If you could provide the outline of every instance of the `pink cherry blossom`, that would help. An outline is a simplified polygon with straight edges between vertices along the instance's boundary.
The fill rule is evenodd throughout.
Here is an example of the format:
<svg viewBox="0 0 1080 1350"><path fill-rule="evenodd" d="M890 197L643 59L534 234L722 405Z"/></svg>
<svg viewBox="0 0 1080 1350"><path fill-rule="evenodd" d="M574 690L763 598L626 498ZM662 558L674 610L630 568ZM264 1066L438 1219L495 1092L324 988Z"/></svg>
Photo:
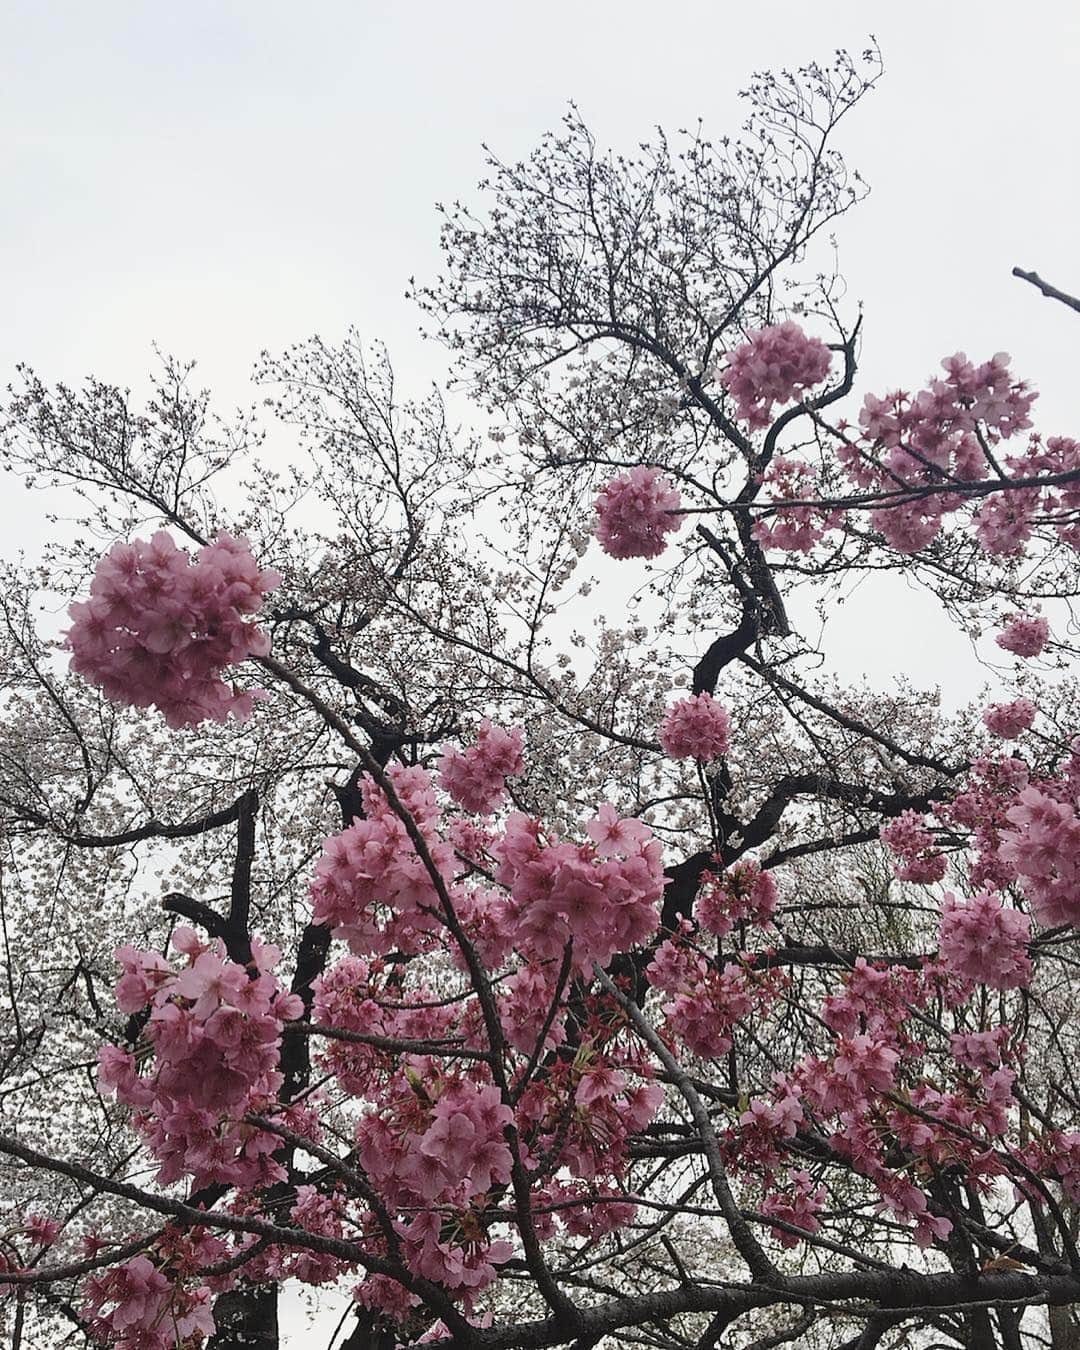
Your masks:
<svg viewBox="0 0 1080 1350"><path fill-rule="evenodd" d="M714 699L709 693L703 692L678 701L670 708L660 729L659 739L662 747L667 754L675 758L692 758L705 763L728 753L731 726L730 716L725 707Z"/></svg>
<svg viewBox="0 0 1080 1350"><path fill-rule="evenodd" d="M1037 712L1035 705L1029 699L1021 698L1007 704L990 705L983 713L983 722L991 733L1004 739L1014 739L1031 727Z"/></svg>
<svg viewBox="0 0 1080 1350"><path fill-rule="evenodd" d="M636 557L652 558L660 555L667 546L666 535L680 528L681 518L677 513L681 504L680 495L658 469L639 465L607 482L594 502L598 519L596 534L603 550L613 557L621 559Z"/></svg>
<svg viewBox="0 0 1080 1350"><path fill-rule="evenodd" d="M998 635L995 640L998 646L1024 659L1038 656L1044 648L1049 636L1049 626L1046 619L1038 616L1019 615L1014 617Z"/></svg>
<svg viewBox="0 0 1080 1350"><path fill-rule="evenodd" d="M476 744L462 751L452 747L446 748L439 762L440 784L463 809L474 814L487 815L496 810L506 798L505 779L520 775L524 769L522 750L523 732L519 727L508 732L484 719L480 725Z"/></svg>
<svg viewBox="0 0 1080 1350"><path fill-rule="evenodd" d="M117 543L97 566L88 601L71 605L72 626L66 635L73 669L119 704L160 708L170 727L194 726L205 720L224 721L231 714L241 721L250 715L254 693L239 693L222 678L228 668L269 651L268 639L248 618L260 609L264 595L281 583L277 573L258 569L246 540L221 532L214 543L202 547L194 561L162 530L148 542Z"/></svg>
<svg viewBox="0 0 1080 1350"><path fill-rule="evenodd" d="M755 429L769 426L774 405L787 403L825 379L831 364L831 352L819 339L810 337L791 320L750 333L745 342L725 355L720 381L736 401L737 416Z"/></svg>
<svg viewBox="0 0 1080 1350"><path fill-rule="evenodd" d="M939 938L939 949L942 961L962 979L1003 990L1028 986L1032 968L1027 948L1030 937L1030 918L1005 904L992 892L982 892L966 902L960 901L949 891L944 897Z"/></svg>

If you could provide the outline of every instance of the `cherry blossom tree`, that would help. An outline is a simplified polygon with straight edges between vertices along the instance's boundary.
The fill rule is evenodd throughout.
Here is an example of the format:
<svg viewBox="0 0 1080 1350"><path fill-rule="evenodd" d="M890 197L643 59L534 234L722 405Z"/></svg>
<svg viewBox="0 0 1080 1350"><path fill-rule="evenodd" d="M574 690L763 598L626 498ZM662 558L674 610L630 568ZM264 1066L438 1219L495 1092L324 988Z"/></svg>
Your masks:
<svg viewBox="0 0 1080 1350"><path fill-rule="evenodd" d="M341 1347L747 1346L1072 1346L1080 1287L1080 1101L1074 1009L1080 900L1080 698L1069 672L1080 524L1080 442L1038 427L1036 393L1002 354L948 355L918 393L858 389L861 326L820 264L819 240L863 191L833 146L837 126L878 78L875 53L754 80L742 138L658 140L631 158L602 153L576 112L522 164L492 162L479 207L444 212L444 275L414 295L456 362L455 392L405 400L381 348L313 339L258 365L265 412L218 420L186 367L165 360L145 404L106 382L52 387L24 369L4 408L7 467L49 493L58 528L37 565L8 565L3 592L4 739L0 764L4 1234L0 1247L0 1320L19 1350L94 1342L124 1350L276 1349L284 1284L337 1291ZM993 688L956 716L901 680L888 692L821 676L818 629L841 588L900 569L974 638L995 634ZM1032 273L1019 274L1054 301L1078 302Z"/></svg>

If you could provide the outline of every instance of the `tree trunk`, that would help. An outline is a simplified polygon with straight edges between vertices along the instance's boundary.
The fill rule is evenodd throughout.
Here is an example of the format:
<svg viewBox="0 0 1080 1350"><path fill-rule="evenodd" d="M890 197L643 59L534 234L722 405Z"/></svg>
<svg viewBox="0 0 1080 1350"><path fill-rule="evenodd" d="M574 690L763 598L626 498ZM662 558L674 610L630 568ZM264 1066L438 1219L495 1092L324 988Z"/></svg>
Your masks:
<svg viewBox="0 0 1080 1350"><path fill-rule="evenodd" d="M278 1288L275 1284L254 1286L242 1284L235 1289L220 1295L214 1305L216 1332L207 1344L207 1350L279 1350L278 1312Z"/></svg>

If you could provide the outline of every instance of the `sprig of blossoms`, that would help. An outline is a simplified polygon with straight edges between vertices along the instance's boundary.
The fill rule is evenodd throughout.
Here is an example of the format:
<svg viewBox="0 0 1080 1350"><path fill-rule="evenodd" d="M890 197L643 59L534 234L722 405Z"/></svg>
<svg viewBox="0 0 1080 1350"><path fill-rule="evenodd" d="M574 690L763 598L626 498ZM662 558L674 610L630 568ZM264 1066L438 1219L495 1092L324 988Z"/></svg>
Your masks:
<svg viewBox="0 0 1080 1350"><path fill-rule="evenodd" d="M661 746L667 754L675 758L692 758L704 763L726 754L729 748L731 724L728 710L706 691L677 701L669 710L661 726L659 736Z"/></svg>
<svg viewBox="0 0 1080 1350"><path fill-rule="evenodd" d="M738 417L755 429L764 428L770 424L774 404L785 404L825 379L831 366L832 354L822 341L808 336L797 323L791 320L750 333L745 342L724 355L724 366L719 375L720 381L736 401Z"/></svg>
<svg viewBox="0 0 1080 1350"><path fill-rule="evenodd" d="M72 623L67 635L72 668L119 705L159 708L171 728L194 726L206 720L246 719L252 712L254 693L238 691L223 680L224 671L252 656L264 656L270 651L268 637L248 619L260 610L264 595L280 584L279 573L258 568L246 540L222 532L193 559L163 530L150 539L118 543L98 562L88 600L70 605Z"/></svg>
<svg viewBox="0 0 1080 1350"><path fill-rule="evenodd" d="M620 559L635 557L650 558L659 556L668 545L665 536L679 529L681 518L677 513L681 504L680 495L658 469L639 465L608 482L594 501L598 520L595 534L603 550L611 556Z"/></svg>

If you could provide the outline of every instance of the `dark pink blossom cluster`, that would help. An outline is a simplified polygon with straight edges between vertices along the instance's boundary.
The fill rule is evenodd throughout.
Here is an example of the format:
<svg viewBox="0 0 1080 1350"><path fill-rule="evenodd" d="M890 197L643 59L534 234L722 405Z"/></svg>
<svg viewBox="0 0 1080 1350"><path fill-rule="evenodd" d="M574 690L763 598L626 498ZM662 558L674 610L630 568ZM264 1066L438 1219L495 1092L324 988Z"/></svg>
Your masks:
<svg viewBox="0 0 1080 1350"><path fill-rule="evenodd" d="M416 1275L438 1282L453 1291L477 1291L495 1278L495 1267L514 1254L510 1242L490 1238L480 1218L480 1197L510 1181L512 1159L504 1135L514 1116L495 1088L443 1070L431 1060L410 1058L380 1093L380 1110L363 1115L356 1129L357 1148L364 1170L387 1207L410 1217L399 1224L399 1235L409 1267Z"/></svg>
<svg viewBox="0 0 1080 1350"><path fill-rule="evenodd" d="M508 732L484 719L480 725L476 743L463 751L451 746L446 747L438 765L440 785L463 810L476 815L488 815L496 811L506 798L505 779L520 775L524 770L522 729L514 728Z"/></svg>
<svg viewBox="0 0 1080 1350"><path fill-rule="evenodd" d="M991 705L983 712L983 722L991 733L1003 739L1015 739L1032 726L1037 712L1035 705L1027 698L1020 698L1009 703Z"/></svg>
<svg viewBox="0 0 1080 1350"><path fill-rule="evenodd" d="M976 758L968 782L952 801L937 808L937 814L954 830L966 831L971 885L999 892L1018 880L1036 921L1048 927L1080 925L1080 744L1078 737L1054 776L1033 780L1031 770L1021 758ZM950 923L957 944L966 932L973 946L978 945L974 935L981 931L985 961L997 960L989 949L999 928L1013 933L1015 937L1000 936L1001 943L1018 942L1021 928L1026 933L1027 918L1006 908L998 915L995 898L981 895L976 910L979 919L963 919L955 907ZM932 836L917 816L907 821L902 818L881 835L902 858L914 859L917 869ZM958 969L969 963L957 953L951 963ZM925 873L926 880L939 880L932 866Z"/></svg>
<svg viewBox="0 0 1080 1350"><path fill-rule="evenodd" d="M935 837L925 823L925 818L908 809L880 831L881 839L899 859L895 869L897 878L926 884L941 880L946 871L946 858L937 847Z"/></svg>
<svg viewBox="0 0 1080 1350"><path fill-rule="evenodd" d="M1051 476L1080 472L1080 442L1070 437L1048 437L1044 445L1038 437L1032 436L1023 467L1030 473L1040 472ZM1058 538L1069 547L1080 548L1080 478L1076 481L1062 484L1048 490L1042 508L1046 518L1054 522Z"/></svg>
<svg viewBox="0 0 1080 1350"><path fill-rule="evenodd" d="M1003 903L997 895L985 890L967 901L960 901L950 892L944 896L939 937L940 959L962 980L1000 990L1026 987L1030 981L1032 968L1028 952L1030 937L1030 920L1027 915Z"/></svg>
<svg viewBox="0 0 1080 1350"><path fill-rule="evenodd" d="M776 456L768 467L762 480L770 489L771 504L769 517L758 519L753 528L754 537L765 547L794 552L809 552L825 533L840 523L843 515L839 510L810 505L783 505L801 499L813 498L816 494L818 472L811 464L786 456Z"/></svg>
<svg viewBox="0 0 1080 1350"><path fill-rule="evenodd" d="M720 875L707 871L703 873L701 887L695 902L694 917L700 927L722 939L738 924L769 925L777 909L777 887L772 875L762 869L756 861L746 860L737 863Z"/></svg>
<svg viewBox="0 0 1080 1350"><path fill-rule="evenodd" d="M650 979L654 986L671 996L662 1006L667 1028L676 1041L701 1058L717 1058L727 1054L734 1044L734 1029L752 1015L771 1005L787 978L779 971L756 972L750 963L726 962L718 967L687 943L672 939L662 944L649 968Z"/></svg>
<svg viewBox="0 0 1080 1350"><path fill-rule="evenodd" d="M664 752L675 758L692 758L704 763L726 754L729 748L731 724L728 710L708 693L704 692L676 701L668 711L659 731L660 742Z"/></svg>
<svg viewBox="0 0 1080 1350"><path fill-rule="evenodd" d="M69 611L73 621L67 635L72 668L118 704L159 708L172 728L194 726L205 720L224 721L230 714L241 720L251 715L254 693L237 691L223 679L224 672L250 657L268 654L268 637L249 618L260 610L264 595L281 583L278 573L257 568L246 540L222 532L213 543L202 547L194 560L162 530L149 541L118 542L97 566L88 602L74 602Z"/></svg>
<svg viewBox="0 0 1080 1350"><path fill-rule="evenodd" d="M817 1216L825 1205L826 1189L822 1184L816 1184L805 1169L789 1169L785 1183L780 1189L768 1192L761 1206L761 1213L812 1234L818 1232L821 1226ZM801 1238L783 1228L772 1227L771 1234L785 1248L796 1248Z"/></svg>
<svg viewBox="0 0 1080 1350"><path fill-rule="evenodd" d="M658 907L665 883L660 846L648 826L637 820L621 818L606 804L588 825L591 843L579 845L543 837L537 823L521 813L512 813L495 851L499 861L494 877L511 892L505 915L513 926L515 947L531 960L558 959L572 940L575 969L590 972L593 961L605 966L616 952L625 952L647 940L655 931L659 920Z"/></svg>
<svg viewBox="0 0 1080 1350"><path fill-rule="evenodd" d="M830 1149L849 1158L855 1171L875 1186L878 1206L913 1227L916 1243L925 1246L949 1236L950 1218L933 1210L925 1189L942 1166L957 1166L978 1186L1002 1175L1002 1162L991 1145L1007 1131L1015 1073L1004 1062L1010 1051L1010 1032L1003 1027L953 1033L937 1040L939 1071L931 1080L926 1070L930 1046L912 1035L931 1032L933 1019L911 1017L944 995L947 1005L958 1008L970 1005L971 982L957 982L943 966L927 962L917 968L869 963L860 958L846 977L842 989L825 1000L822 1017L837 1038L829 1056L805 1055L789 1073L775 1073L771 1091L754 1097L724 1141L724 1151L734 1172L751 1175L760 1168L768 1178L789 1160L791 1143L801 1134L825 1133ZM797 1224L782 1208L783 1192L776 1208L763 1211ZM906 1161L897 1168L897 1149Z"/></svg>
<svg viewBox="0 0 1080 1350"><path fill-rule="evenodd" d="M793 320L749 333L745 342L725 354L724 366L719 375L719 380L735 400L737 416L756 430L770 425L774 405L788 403L825 379L829 371L832 357L828 347L818 339L809 337Z"/></svg>
<svg viewBox="0 0 1080 1350"><path fill-rule="evenodd" d="M1009 827L1002 831L999 855L1014 871L1038 921L1049 928L1064 925L1080 928L1080 819L1077 814L1076 785L1060 783L1025 786L1005 813Z"/></svg>
<svg viewBox="0 0 1080 1350"><path fill-rule="evenodd" d="M681 518L678 514L681 503L681 496L659 469L638 465L608 482L601 490L594 504L598 519L596 534L603 550L611 556L620 559L635 557L651 558L659 556L668 545L665 536L679 529Z"/></svg>
<svg viewBox="0 0 1080 1350"><path fill-rule="evenodd" d="M315 922L328 925L359 954L418 951L439 927L441 904L434 881L410 838L405 824L379 787L366 776L361 785L364 817L325 841L311 888ZM428 772L420 767L393 766L388 776L400 801L412 817L441 876L451 881L458 869L453 848L440 834L440 811Z"/></svg>
<svg viewBox="0 0 1080 1350"><path fill-rule="evenodd" d="M281 1083L278 1056L283 1024L303 1014L301 998L283 991L271 971L281 952L253 940L250 968L227 959L221 941L206 945L191 928L179 927L173 934L173 946L188 958L188 965L178 972L158 954L121 946L116 954L124 972L115 990L119 1009L132 1015L150 1009L144 1033L154 1054L151 1072L141 1072L133 1053L116 1046L104 1046L99 1055L100 1082L134 1110L134 1124L158 1166L157 1181L166 1186L188 1175L196 1188L217 1183L251 1187L285 1179L284 1169L271 1156L281 1143L277 1136L245 1124L244 1116L273 1102Z"/></svg>
<svg viewBox="0 0 1080 1350"><path fill-rule="evenodd" d="M1018 615L1013 617L1002 631L997 635L995 640L998 646L1024 659L1036 657L1041 654L1049 638L1049 622L1042 616Z"/></svg>
<svg viewBox="0 0 1080 1350"><path fill-rule="evenodd" d="M126 1262L91 1276L84 1286L85 1301L82 1312L94 1337L116 1350L194 1350L215 1332L215 1326L210 1307L211 1290L203 1285L189 1286L169 1278L144 1255L137 1255Z"/></svg>
<svg viewBox="0 0 1080 1350"><path fill-rule="evenodd" d="M1023 381L1012 380L1008 356L1001 353L977 367L961 353L942 361L946 377L931 380L928 387L913 396L898 390L882 399L867 395L859 416L862 436L845 440L836 453L859 490L898 498L870 512L872 523L898 552L917 552L937 538L947 515L968 505L964 493L942 490L986 476L990 468L983 445L1009 438L1030 426L1029 410L1036 396ZM1041 494L1025 495L1023 490L1004 492L978 509L975 522L976 536L985 551L998 555L1018 552L1030 534L1030 523ZM1022 477L1030 470L1018 459L1013 472Z"/></svg>

